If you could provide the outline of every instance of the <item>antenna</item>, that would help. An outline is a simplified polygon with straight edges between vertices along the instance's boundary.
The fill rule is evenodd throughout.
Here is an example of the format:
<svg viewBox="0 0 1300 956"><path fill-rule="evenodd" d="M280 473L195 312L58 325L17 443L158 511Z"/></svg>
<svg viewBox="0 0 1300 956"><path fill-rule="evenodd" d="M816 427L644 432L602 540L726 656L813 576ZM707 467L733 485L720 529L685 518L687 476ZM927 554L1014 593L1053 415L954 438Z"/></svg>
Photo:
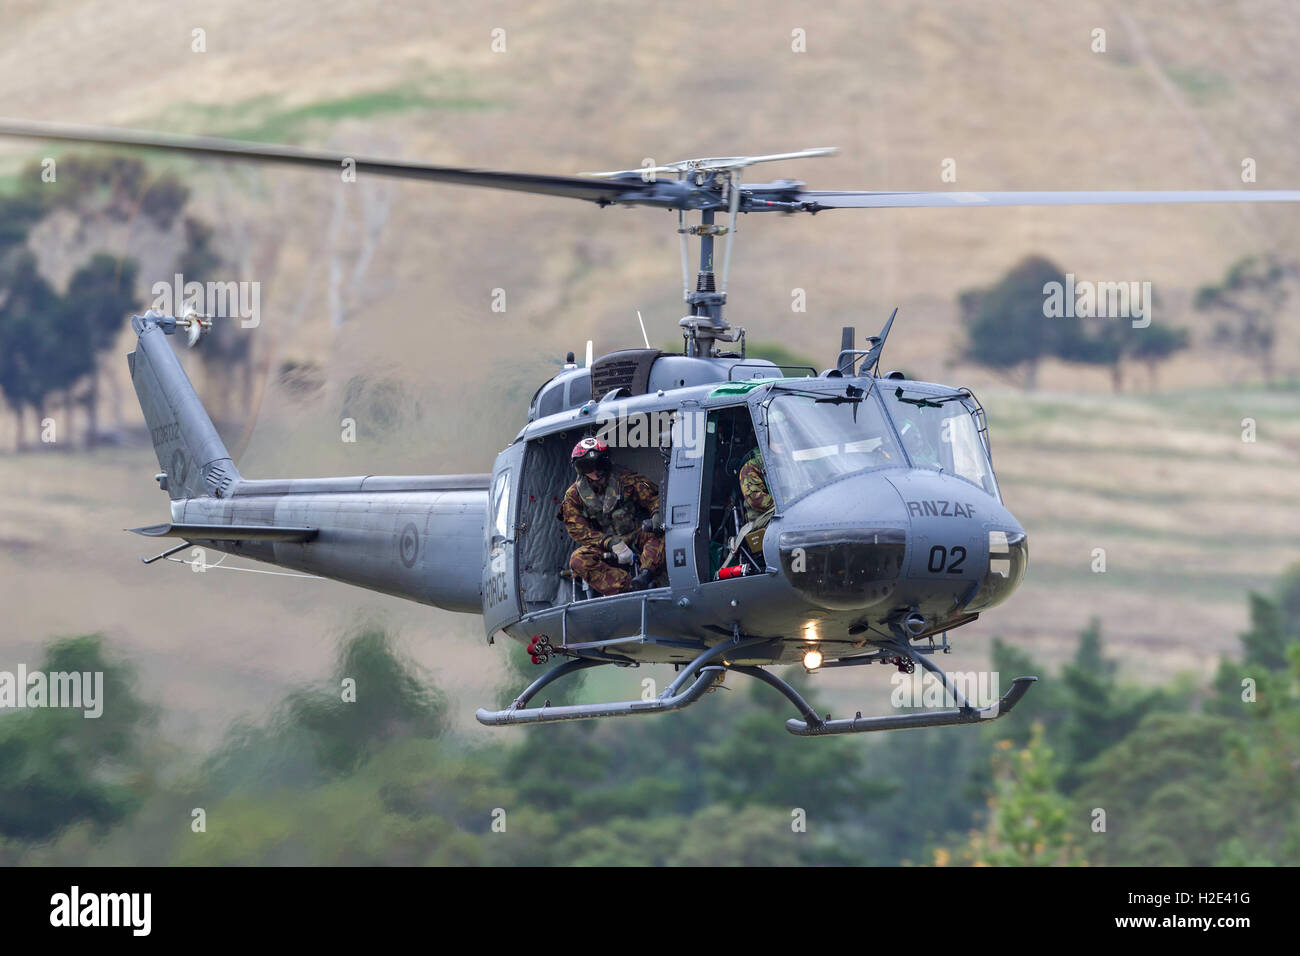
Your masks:
<svg viewBox="0 0 1300 956"><path fill-rule="evenodd" d="M878 365L889 333L899 308L895 307L879 336L868 337L871 348L867 353L863 363L863 368L867 374L872 374Z"/></svg>
<svg viewBox="0 0 1300 956"><path fill-rule="evenodd" d="M842 374L852 374L855 359L852 354L856 344L856 331L854 327L842 327L842 336L840 356L837 361L838 371Z"/></svg>
<svg viewBox="0 0 1300 956"><path fill-rule="evenodd" d="M853 334L852 328L846 326L842 331L842 348L836 361L836 368L841 374L869 376L873 374L879 362L884 345L898 311L895 307L879 336L868 336L865 341L868 349L855 349L851 347ZM859 359L863 360L860 368L855 374L854 367Z"/></svg>
<svg viewBox="0 0 1300 956"><path fill-rule="evenodd" d="M651 348L642 316L640 310L637 310L636 314L641 328L645 345L647 349Z"/></svg>

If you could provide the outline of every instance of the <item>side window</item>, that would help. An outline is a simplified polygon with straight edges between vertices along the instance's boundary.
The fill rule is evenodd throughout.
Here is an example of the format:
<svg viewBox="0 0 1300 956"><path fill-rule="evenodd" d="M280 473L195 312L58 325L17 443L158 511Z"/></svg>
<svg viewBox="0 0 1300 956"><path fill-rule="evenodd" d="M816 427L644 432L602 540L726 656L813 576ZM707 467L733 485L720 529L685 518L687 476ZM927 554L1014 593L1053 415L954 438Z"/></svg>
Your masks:
<svg viewBox="0 0 1300 956"><path fill-rule="evenodd" d="M547 387L546 391L541 395L538 407L538 417L543 418L555 414L563 410L565 388L564 384L555 384Z"/></svg>
<svg viewBox="0 0 1300 956"><path fill-rule="evenodd" d="M584 376L572 379L568 386L568 407L576 407L589 401L592 397L590 378Z"/></svg>
<svg viewBox="0 0 1300 956"><path fill-rule="evenodd" d="M492 522L492 548L494 552L500 548L509 536L509 526L508 522L510 501L510 469L506 469L499 474L493 487L491 508Z"/></svg>

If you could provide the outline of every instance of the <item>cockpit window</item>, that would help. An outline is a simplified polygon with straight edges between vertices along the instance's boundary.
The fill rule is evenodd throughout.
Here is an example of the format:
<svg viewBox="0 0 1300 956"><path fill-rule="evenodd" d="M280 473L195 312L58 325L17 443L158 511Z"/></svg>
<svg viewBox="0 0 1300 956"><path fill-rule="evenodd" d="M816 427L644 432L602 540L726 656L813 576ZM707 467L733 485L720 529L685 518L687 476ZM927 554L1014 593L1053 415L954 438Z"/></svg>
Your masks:
<svg viewBox="0 0 1300 956"><path fill-rule="evenodd" d="M998 492L990 460L976 422L977 407L972 400L955 393L932 395L908 389L884 391L885 402L901 438L904 449L913 467L940 470L966 479L997 498Z"/></svg>
<svg viewBox="0 0 1300 956"><path fill-rule="evenodd" d="M837 477L859 471L905 463L894 436L875 399L837 402L803 393L779 395L770 401L767 410L767 440L763 456L770 480L780 493L783 502L787 502Z"/></svg>

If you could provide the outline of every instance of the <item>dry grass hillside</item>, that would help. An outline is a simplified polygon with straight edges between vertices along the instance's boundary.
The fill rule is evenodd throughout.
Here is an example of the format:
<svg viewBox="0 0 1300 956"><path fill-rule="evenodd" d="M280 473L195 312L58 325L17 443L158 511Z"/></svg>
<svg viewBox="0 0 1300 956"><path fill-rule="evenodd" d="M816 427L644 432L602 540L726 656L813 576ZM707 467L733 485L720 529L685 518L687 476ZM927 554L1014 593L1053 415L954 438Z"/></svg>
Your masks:
<svg viewBox="0 0 1300 956"><path fill-rule="evenodd" d="M228 135L444 163L565 173L708 155L839 145L839 156L768 169L828 189L1235 188L1244 157L1257 162L1259 188L1300 187L1299 11L1281 0L1128 6L1104 3L877 4L478 2L359 4L230 2L215 9L150 0L127 5L11 0L0 15L0 115ZM1244 623L1244 596L1297 556L1300 397L1228 385L1190 294L1244 254L1300 254L1300 211L1279 206L1085 209L880 210L743 221L732 279L731 321L828 363L845 323L873 332L893 305L901 306L886 364L977 387L989 408L1005 497L1032 535L1032 575L1013 603L969 629L969 660L1000 633L1055 661L1092 613L1137 675L1205 669ZM258 411L249 430L233 439L246 475L483 470L518 426L527 397L564 352L594 338L598 351L635 343L638 307L657 341L671 340L681 313L672 216L408 182L339 184L333 175L158 160L155 167L182 173L241 277L262 283ZM320 674L334 634L356 613L387 613L469 713L499 677L500 650L483 648L478 622L326 583L138 565L141 545L116 529L162 518L149 449L0 454L0 662L25 658L49 634L102 629L142 662L151 688L197 733L268 700L289 681ZM1197 345L1162 371L1160 393L1112 396L1103 373L1049 367L1039 395L1025 397L960 358L955 298L1034 252L1083 277L1154 282L1168 311L1154 319L1191 327ZM360 376L399 388L405 415L386 435L348 446L339 442L339 411L347 384ZM66 151L0 141L0 179L10 184L29 160ZM1300 369L1294 301L1282 319L1281 367ZM315 368L315 388L293 389L274 373L286 361ZM137 421L121 360L113 361L125 420ZM1259 442L1240 442L1241 418L1258 419ZM126 226L111 251L138 255ZM1107 548L1107 574L1089 570L1096 547ZM794 288L807 290L807 313L790 312ZM956 185L939 180L946 158L956 160ZM493 289L506 290L506 313L491 311ZM492 52L493 29L505 30L505 52ZM1091 50L1097 28L1106 30L1106 53ZM193 30L203 29L207 52L193 52ZM806 53L791 50L793 31L804 31Z"/></svg>

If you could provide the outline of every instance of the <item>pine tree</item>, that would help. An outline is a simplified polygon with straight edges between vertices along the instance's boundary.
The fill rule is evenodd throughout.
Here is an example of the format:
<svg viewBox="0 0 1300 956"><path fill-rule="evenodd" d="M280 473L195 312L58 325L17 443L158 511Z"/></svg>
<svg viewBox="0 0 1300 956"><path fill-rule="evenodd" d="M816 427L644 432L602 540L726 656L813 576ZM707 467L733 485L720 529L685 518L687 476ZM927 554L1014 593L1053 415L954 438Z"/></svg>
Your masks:
<svg viewBox="0 0 1300 956"><path fill-rule="evenodd" d="M1061 771L1046 741L1042 724L1035 723L1027 746L1017 750L1010 740L999 741L993 757L994 789L987 803L987 821L983 829L971 832L969 844L953 853L945 850L935 851L935 863L942 865L950 860L980 866L1024 866L1077 865L1083 862L1081 847L1076 839L1071 804L1055 787Z"/></svg>

